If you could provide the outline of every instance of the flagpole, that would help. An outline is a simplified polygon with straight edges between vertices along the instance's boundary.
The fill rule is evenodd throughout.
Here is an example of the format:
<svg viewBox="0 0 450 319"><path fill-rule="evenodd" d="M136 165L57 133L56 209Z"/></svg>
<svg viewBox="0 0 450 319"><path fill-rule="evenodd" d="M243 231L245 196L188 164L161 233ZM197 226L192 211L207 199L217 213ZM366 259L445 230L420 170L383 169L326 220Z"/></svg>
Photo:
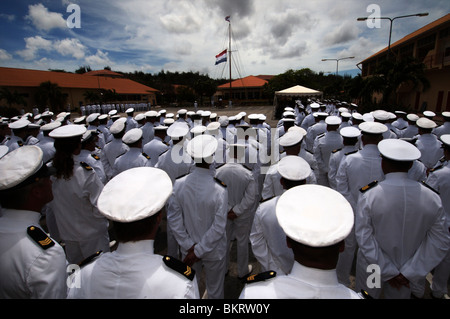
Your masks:
<svg viewBox="0 0 450 319"><path fill-rule="evenodd" d="M229 106L232 107L232 82L231 71L232 67L231 52L231 22L230 18L227 20L229 24L229 51L228 49L229 55L229 70L230 88L230 93Z"/></svg>

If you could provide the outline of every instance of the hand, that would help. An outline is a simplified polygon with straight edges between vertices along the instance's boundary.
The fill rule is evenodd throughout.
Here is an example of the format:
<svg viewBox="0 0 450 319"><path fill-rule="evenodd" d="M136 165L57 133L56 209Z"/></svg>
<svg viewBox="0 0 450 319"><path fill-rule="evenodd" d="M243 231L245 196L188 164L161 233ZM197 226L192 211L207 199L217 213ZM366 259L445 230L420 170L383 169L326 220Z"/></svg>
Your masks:
<svg viewBox="0 0 450 319"><path fill-rule="evenodd" d="M228 213L227 217L228 219L233 220L237 218L238 218L238 217L233 210L230 210Z"/></svg>
<svg viewBox="0 0 450 319"><path fill-rule="evenodd" d="M188 252L186 256L183 261L185 263L190 267L196 262L200 260L195 254L194 250L195 246L195 243L189 250L188 248Z"/></svg>
<svg viewBox="0 0 450 319"><path fill-rule="evenodd" d="M411 287L409 285L409 280L400 273L400 274L388 280L388 282L390 285L398 290L400 290L401 286L406 286L407 288Z"/></svg>

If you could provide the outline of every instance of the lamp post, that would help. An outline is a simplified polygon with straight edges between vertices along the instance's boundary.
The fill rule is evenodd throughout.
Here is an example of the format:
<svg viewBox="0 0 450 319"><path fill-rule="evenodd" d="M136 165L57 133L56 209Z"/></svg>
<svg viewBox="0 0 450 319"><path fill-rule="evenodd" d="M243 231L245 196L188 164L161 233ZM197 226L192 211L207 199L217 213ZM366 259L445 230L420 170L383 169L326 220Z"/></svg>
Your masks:
<svg viewBox="0 0 450 319"><path fill-rule="evenodd" d="M322 61L328 61L333 60L331 61L336 61L336 76L338 76L338 68L339 62L340 60L349 59L353 59L354 57L352 56L350 57L339 58L335 59L337 58L331 59L322 59Z"/></svg>
<svg viewBox="0 0 450 319"><path fill-rule="evenodd" d="M416 13L418 14L414 14L399 16L393 18L387 17L361 17L357 18L357 21L365 21L369 19L380 19L389 20L390 22L389 40L388 47L388 57L390 57L391 50L390 49L391 43L392 27L393 21L397 19L411 17L415 16L420 17L428 16L429 13Z"/></svg>

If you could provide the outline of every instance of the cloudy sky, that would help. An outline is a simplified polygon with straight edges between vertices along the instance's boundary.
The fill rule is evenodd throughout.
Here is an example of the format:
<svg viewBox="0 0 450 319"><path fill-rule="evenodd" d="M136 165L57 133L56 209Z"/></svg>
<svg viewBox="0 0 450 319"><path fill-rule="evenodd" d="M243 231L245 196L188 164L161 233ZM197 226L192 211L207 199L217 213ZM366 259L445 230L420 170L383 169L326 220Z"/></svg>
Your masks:
<svg viewBox="0 0 450 319"><path fill-rule="evenodd" d="M398 0L394 1L354 0L97 0L1 0L0 5L0 66L37 69L62 69L72 72L83 65L89 65L93 69L103 69L106 65L117 71L132 72L136 70L155 74L162 70L175 72L192 71L207 74L214 78L229 77L224 63L215 66L215 56L228 46L227 34L228 24L224 17L230 16L233 38L232 49L234 53L233 73L243 76L265 74L279 74L287 70L308 67L317 72L336 72L336 61L321 62L322 58L339 58L351 56L356 58L338 62L340 74L355 74L356 64L388 44L389 22L383 19L379 28L369 28L366 22L356 22L357 17L373 15L370 5L375 4L382 15L391 17L428 11L429 16L399 19L394 22L392 42L441 17L450 12L449 0ZM70 4L78 4L80 20L73 19L78 11L68 10ZM68 22L80 22L80 28L68 28Z"/></svg>

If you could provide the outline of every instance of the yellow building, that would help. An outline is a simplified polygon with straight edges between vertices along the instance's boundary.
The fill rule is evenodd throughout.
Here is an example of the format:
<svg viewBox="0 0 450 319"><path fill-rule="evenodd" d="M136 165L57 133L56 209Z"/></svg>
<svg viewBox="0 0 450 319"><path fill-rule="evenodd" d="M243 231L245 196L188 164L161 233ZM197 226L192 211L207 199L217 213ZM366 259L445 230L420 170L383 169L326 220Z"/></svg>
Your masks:
<svg viewBox="0 0 450 319"><path fill-rule="evenodd" d="M423 92L418 89L412 89L411 87L403 86L397 91L398 103L407 107L417 112L421 112L426 109L434 111L438 113L445 111L450 111L450 13L421 28L390 45L392 55L398 59L409 56L414 57L425 64L425 74L430 83L430 88ZM387 47L378 52L359 63L362 67L362 77L374 76L377 65L382 61L386 59L388 52L388 47Z"/></svg>

